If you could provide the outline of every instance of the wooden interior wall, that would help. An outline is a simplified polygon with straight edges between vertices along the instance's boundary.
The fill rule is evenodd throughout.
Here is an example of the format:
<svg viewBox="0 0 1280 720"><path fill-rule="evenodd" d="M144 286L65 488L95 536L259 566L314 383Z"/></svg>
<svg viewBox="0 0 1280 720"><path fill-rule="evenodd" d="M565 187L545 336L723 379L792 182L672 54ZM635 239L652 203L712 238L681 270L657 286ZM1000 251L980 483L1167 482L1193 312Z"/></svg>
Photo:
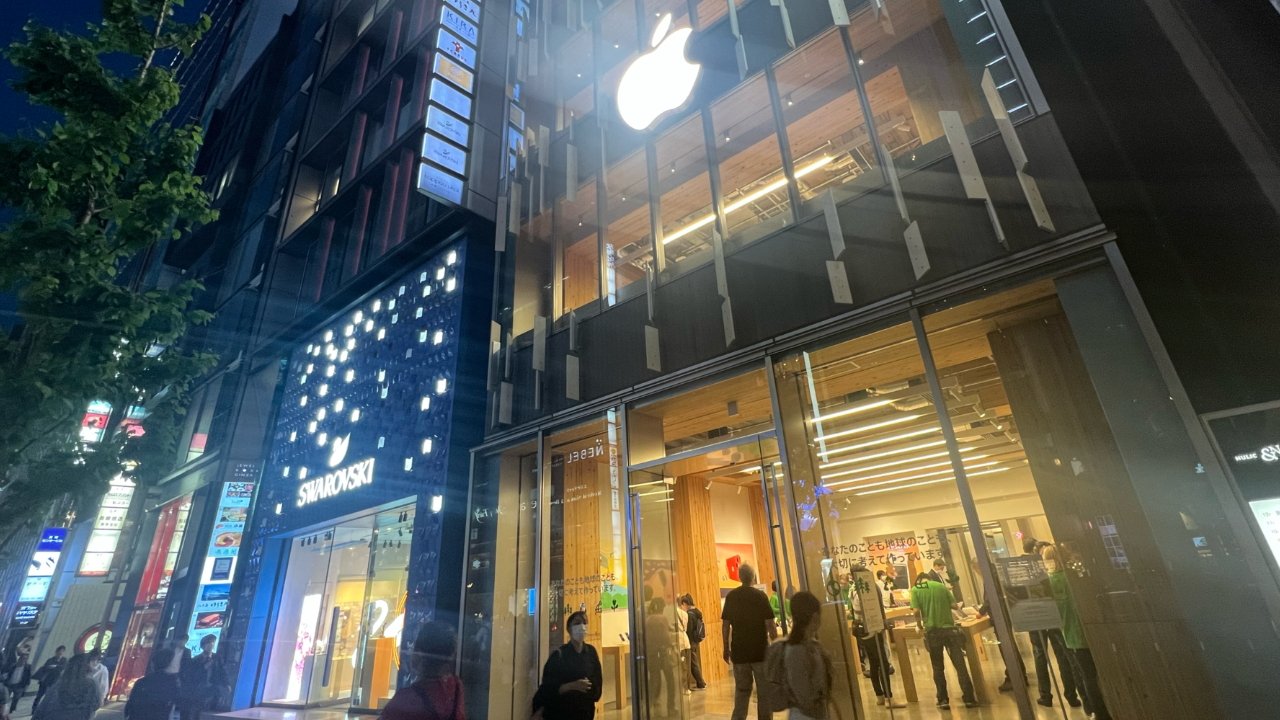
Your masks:
<svg viewBox="0 0 1280 720"><path fill-rule="evenodd" d="M589 618L587 642L600 647L601 631L600 617L595 610L600 598L601 585L597 577L600 573L601 537L599 495L602 491L599 476L601 465L594 457L564 463L564 493L563 514L565 534L563 576L565 581L564 596L565 605L575 611L584 606Z"/></svg>
<svg viewBox="0 0 1280 720"><path fill-rule="evenodd" d="M678 591L693 595L698 608L703 612L706 625L706 639L701 646L701 662L704 678L707 682L728 678L728 666L722 661L723 647L721 636L719 576L715 549L715 537L712 517L711 496L704 480L698 476L683 476L677 479L672 507L672 518L677 568L676 578Z"/></svg>
<svg viewBox="0 0 1280 720"><path fill-rule="evenodd" d="M771 584L779 577L775 570L769 534L769 524L762 493L758 488L747 487L745 492L749 495L749 502L751 511L752 533L755 550L758 579L758 583L763 584L767 592L771 592ZM779 591L785 593L786 588L784 582Z"/></svg>
<svg viewBox="0 0 1280 720"><path fill-rule="evenodd" d="M1187 641L1192 635L1178 609L1170 579L1065 317L1058 315L1039 321L1008 326L989 334L993 355L1004 382L1041 500L1061 556L1087 572L1068 572L1069 583L1086 632L1111 716L1135 719L1221 717L1211 681L1201 656ZM1114 524L1120 555L1112 557L1099 532L1105 524Z"/></svg>

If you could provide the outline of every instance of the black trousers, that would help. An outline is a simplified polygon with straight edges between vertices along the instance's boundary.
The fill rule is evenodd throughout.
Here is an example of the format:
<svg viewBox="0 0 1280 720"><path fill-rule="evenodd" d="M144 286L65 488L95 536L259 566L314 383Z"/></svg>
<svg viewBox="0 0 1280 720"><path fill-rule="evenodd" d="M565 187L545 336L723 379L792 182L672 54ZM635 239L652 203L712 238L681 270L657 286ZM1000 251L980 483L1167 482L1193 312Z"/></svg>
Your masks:
<svg viewBox="0 0 1280 720"><path fill-rule="evenodd" d="M1068 649L1069 658L1083 695L1084 710L1095 715L1096 720L1112 720L1106 708L1098 680L1096 667L1089 649L1082 649Z"/></svg>
<svg viewBox="0 0 1280 720"><path fill-rule="evenodd" d="M877 697L892 697L892 691L889 674L889 663L885 637L888 632L882 632L857 639L862 657L866 660L874 692Z"/></svg>
<svg viewBox="0 0 1280 720"><path fill-rule="evenodd" d="M36 695L33 701L32 712L34 716L35 710L45 695L48 689L52 684L46 686L45 684L41 683L38 687Z"/></svg>
<svg viewBox="0 0 1280 720"><path fill-rule="evenodd" d="M689 657L690 673L697 688L706 688L706 683L702 673L702 668L700 654L700 642L692 642Z"/></svg>
<svg viewBox="0 0 1280 720"><path fill-rule="evenodd" d="M938 701L944 702L949 700L943 653L949 656L959 680L963 701L971 703L976 701L975 691L965 658L964 637L961 631L955 627L929 630L925 633L924 643L931 660Z"/></svg>
<svg viewBox="0 0 1280 720"><path fill-rule="evenodd" d="M1033 649L1033 655L1037 677L1039 696L1043 699L1052 699L1051 671L1048 654L1050 645L1056 657L1061 680L1063 697L1069 701L1079 699L1079 691L1076 679L1061 630L1056 629L1029 632L1029 636Z"/></svg>
<svg viewBox="0 0 1280 720"><path fill-rule="evenodd" d="M9 713L13 713L25 691L25 686L8 686L10 694Z"/></svg>

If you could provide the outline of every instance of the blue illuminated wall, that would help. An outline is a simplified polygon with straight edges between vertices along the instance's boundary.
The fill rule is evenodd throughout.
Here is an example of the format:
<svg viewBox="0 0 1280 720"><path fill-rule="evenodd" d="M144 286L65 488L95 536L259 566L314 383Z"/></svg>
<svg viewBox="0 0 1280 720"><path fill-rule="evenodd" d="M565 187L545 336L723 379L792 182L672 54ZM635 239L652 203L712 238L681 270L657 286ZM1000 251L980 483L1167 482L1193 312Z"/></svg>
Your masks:
<svg viewBox="0 0 1280 720"><path fill-rule="evenodd" d="M457 608L469 451L483 432L483 333L487 331L490 267L481 256L469 268L464 243L457 241L297 342L284 370L268 457L237 571L223 649L240 669L233 707L255 704L272 637L274 608L282 592L290 536L336 520L413 497L416 503L404 642L411 643L417 627L443 609ZM370 481L300 505L299 486L370 459L375 463Z"/></svg>

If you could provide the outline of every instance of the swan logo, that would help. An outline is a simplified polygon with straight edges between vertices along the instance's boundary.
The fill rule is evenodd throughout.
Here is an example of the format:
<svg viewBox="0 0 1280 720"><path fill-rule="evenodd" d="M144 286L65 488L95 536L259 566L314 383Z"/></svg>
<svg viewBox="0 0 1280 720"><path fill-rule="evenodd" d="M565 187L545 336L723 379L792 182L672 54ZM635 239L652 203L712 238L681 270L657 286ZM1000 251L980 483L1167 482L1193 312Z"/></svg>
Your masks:
<svg viewBox="0 0 1280 720"><path fill-rule="evenodd" d="M328 462L329 467L336 467L341 464L346 457L350 441L350 434L343 437L336 437L333 439L331 453Z"/></svg>
<svg viewBox="0 0 1280 720"><path fill-rule="evenodd" d="M648 129L662 115L683 105L689 98L700 74L701 65L689 62L684 55L692 32L692 28L682 28L671 33L672 16L668 13L658 23L649 43L653 49L641 55L626 69L618 85L617 104L620 116L631 128L641 131Z"/></svg>

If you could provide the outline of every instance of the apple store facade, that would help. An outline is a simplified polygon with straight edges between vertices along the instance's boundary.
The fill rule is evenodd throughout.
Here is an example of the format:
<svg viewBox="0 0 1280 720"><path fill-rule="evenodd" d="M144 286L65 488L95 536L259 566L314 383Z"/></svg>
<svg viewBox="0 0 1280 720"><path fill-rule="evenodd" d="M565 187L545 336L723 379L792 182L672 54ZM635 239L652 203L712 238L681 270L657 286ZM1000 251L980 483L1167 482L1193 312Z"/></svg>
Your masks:
<svg viewBox="0 0 1280 720"><path fill-rule="evenodd" d="M1269 613L1251 579L1258 549L1238 539L1227 480L1198 427L1110 232L1102 221L998 0L514 0L506 84L506 160L499 186L496 297L489 347L485 442L472 453L459 661L472 720L523 720L544 663L565 641L568 614L584 611L604 669L596 713L609 720L730 716L734 675L723 659L721 602L751 564L783 630L790 626L790 593L805 589L825 601L820 641L835 660L834 701L843 718L923 716L939 700L927 645L909 609L910 588L933 569L954 594L973 696L962 699L957 667L945 668L954 707L971 700L995 720L1048 717L1044 703L1083 719L1081 704L1100 717L1220 718L1266 694L1273 661L1248 636L1270 633ZM686 646L678 600L688 594L706 619L705 640ZM1193 621L1229 604L1239 621L1211 629ZM1067 588L1082 630L1064 633L1060 589ZM1241 582L1204 594L1205 565Z"/></svg>

